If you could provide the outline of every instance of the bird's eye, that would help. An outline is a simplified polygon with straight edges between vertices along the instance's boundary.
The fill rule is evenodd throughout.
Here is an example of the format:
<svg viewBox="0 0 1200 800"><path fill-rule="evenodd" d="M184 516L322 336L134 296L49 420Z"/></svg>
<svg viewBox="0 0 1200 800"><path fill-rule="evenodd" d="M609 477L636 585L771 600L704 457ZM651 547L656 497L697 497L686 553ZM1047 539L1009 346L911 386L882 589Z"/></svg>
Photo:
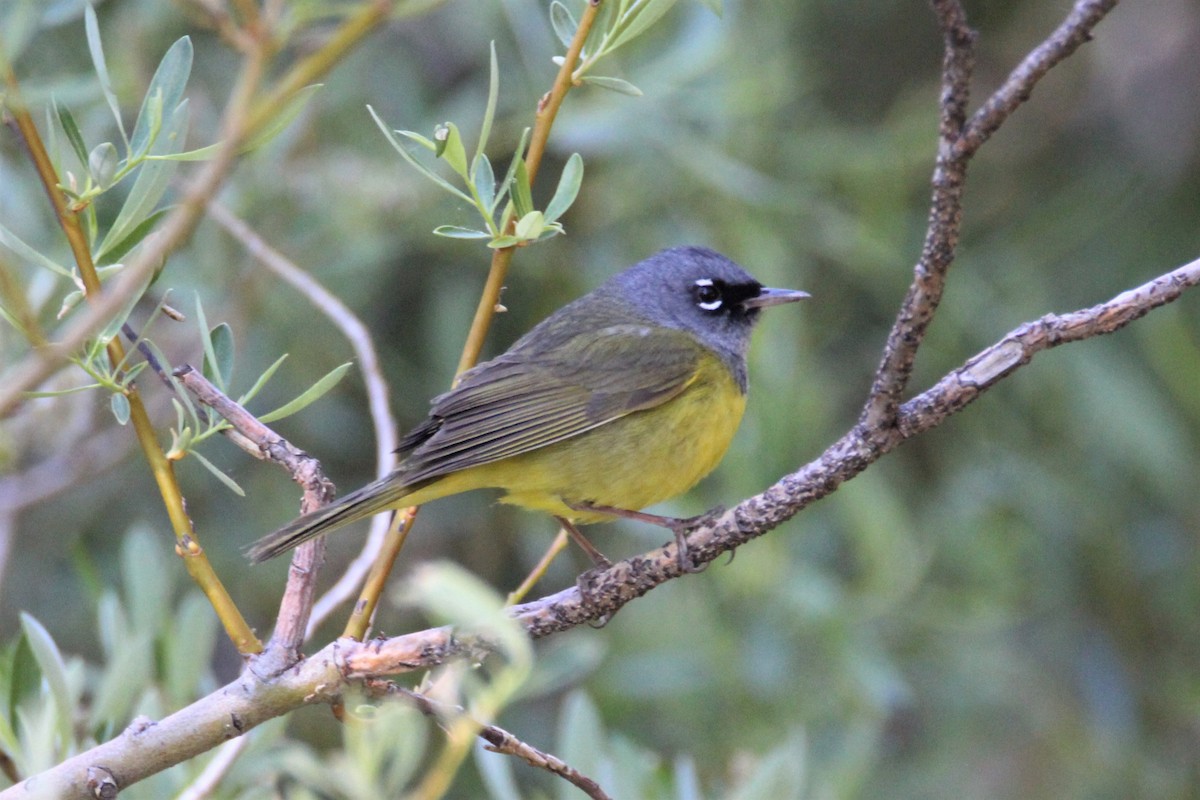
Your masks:
<svg viewBox="0 0 1200 800"><path fill-rule="evenodd" d="M703 310L711 312L719 310L723 306L722 290L710 279L698 279L693 286L693 293L697 306Z"/></svg>

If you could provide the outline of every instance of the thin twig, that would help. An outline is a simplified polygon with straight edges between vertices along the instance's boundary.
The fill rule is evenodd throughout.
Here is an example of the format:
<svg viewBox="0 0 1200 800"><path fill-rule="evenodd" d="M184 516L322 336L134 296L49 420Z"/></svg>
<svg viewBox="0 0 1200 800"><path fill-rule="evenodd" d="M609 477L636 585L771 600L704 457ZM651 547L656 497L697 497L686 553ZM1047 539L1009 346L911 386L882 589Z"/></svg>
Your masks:
<svg viewBox="0 0 1200 800"><path fill-rule="evenodd" d="M268 243L243 221L218 202L209 203L209 215L247 249L249 254L299 292L340 330L353 349L364 383L375 436L376 475L381 478L395 467L398 430L390 408L389 389L371 333L353 311L307 272ZM372 521L369 535L359 554L344 570L335 585L316 601L309 619L306 637L334 610L356 594L381 547L389 522L387 515L378 515Z"/></svg>
<svg viewBox="0 0 1200 800"><path fill-rule="evenodd" d="M250 737L243 736L227 742L219 747L216 755L201 772L185 789L175 796L175 800L203 800L213 795L220 787L221 783L242 753L250 743Z"/></svg>
<svg viewBox="0 0 1200 800"><path fill-rule="evenodd" d="M1058 28L1027 56L974 115L967 119L970 81L974 64L974 32L969 28L961 0L932 0L933 9L943 31L944 45L938 150L932 181L932 196L928 230L922 252L915 266L913 280L889 335L871 392L860 416L861 425L893 424L913 368L918 350L943 294L946 275L955 256L962 222L962 198L969 162L978 149L1031 94L1036 84L1052 67L1075 52L1105 15L1116 5L1117 0L1079 0Z"/></svg>
<svg viewBox="0 0 1200 800"><path fill-rule="evenodd" d="M931 183L931 203L927 231L921 254L915 266L913 279L888 336L870 393L859 418L860 424L872 426L892 424L914 366L916 354L943 294L946 274L955 256L961 222L961 203L966 174L967 158L955 158L952 145L960 135L969 99L970 81L974 66L975 33L968 26L965 12L959 0L933 0L933 8L942 28L944 47L941 85L938 148Z"/></svg>
<svg viewBox="0 0 1200 800"><path fill-rule="evenodd" d="M971 117L955 144L956 157L964 157L974 154L1019 106L1029 99L1037 83L1056 65L1071 55L1083 44L1091 40L1093 28L1117 5L1118 0L1080 0L1056 30L1041 44L1029 53L985 103Z"/></svg>
<svg viewBox="0 0 1200 800"><path fill-rule="evenodd" d="M563 778L595 800L611 800L596 781L584 775L560 759L525 742L506 730L494 725L475 722L479 737L485 741L487 749L497 753L514 756L523 760L531 766L544 770ZM436 701L420 693L389 683L386 692L408 699L423 715L439 721L449 717L468 717L467 711L459 706Z"/></svg>
<svg viewBox="0 0 1200 800"><path fill-rule="evenodd" d="M303 491L301 512L312 511L329 502L334 493L333 485L324 475L317 460L295 447L222 392L195 369L186 364L174 370L174 376L199 401L228 421L233 428L222 431L239 447L254 457L274 462L284 468ZM271 643L271 659L275 669L285 669L298 659L314 600L317 570L324 556L325 544L323 540L315 540L298 549L289 571L289 579L281 602ZM273 667L266 665L259 668L268 672Z"/></svg>

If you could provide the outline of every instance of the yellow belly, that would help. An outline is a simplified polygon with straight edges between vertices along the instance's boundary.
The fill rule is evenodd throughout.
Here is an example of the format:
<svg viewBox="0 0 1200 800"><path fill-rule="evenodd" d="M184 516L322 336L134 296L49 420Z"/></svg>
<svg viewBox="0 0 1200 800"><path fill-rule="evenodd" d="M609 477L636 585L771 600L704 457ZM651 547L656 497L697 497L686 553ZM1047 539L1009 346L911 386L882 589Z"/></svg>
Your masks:
<svg viewBox="0 0 1200 800"><path fill-rule="evenodd" d="M610 515L576 510L572 505L589 503L635 511L684 493L715 468L728 449L745 409L745 397L724 365L714 359L683 392L660 406L635 412L579 436L522 455L449 475L404 498L404 504L416 504L477 488L497 488L507 491L501 501L586 523L610 519Z"/></svg>

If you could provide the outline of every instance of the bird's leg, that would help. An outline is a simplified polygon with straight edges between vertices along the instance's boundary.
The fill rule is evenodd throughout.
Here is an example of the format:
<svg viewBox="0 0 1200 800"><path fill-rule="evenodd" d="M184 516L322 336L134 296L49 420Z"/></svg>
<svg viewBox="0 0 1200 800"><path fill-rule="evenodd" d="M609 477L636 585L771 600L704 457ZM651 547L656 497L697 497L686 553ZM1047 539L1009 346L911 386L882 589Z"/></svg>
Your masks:
<svg viewBox="0 0 1200 800"><path fill-rule="evenodd" d="M584 601L590 604L595 600L592 579L601 571L606 570L612 566L612 562L606 557L582 534L574 523L562 517L555 518L580 548L584 550L594 565L577 577L576 584ZM611 620L612 614L605 614L590 625L595 628L602 628Z"/></svg>
<svg viewBox="0 0 1200 800"><path fill-rule="evenodd" d="M673 532L677 548L677 564L684 573L698 573L704 571L707 565L697 567L690 557L687 541L688 533L711 522L726 512L721 505L697 516L686 518L677 518L589 503L582 503L572 506L579 510L593 511L642 522L666 528Z"/></svg>
<svg viewBox="0 0 1200 800"><path fill-rule="evenodd" d="M556 519L573 540L588 556L596 569L605 570L612 566L612 562L605 556L582 534L574 523L563 517L556 517Z"/></svg>

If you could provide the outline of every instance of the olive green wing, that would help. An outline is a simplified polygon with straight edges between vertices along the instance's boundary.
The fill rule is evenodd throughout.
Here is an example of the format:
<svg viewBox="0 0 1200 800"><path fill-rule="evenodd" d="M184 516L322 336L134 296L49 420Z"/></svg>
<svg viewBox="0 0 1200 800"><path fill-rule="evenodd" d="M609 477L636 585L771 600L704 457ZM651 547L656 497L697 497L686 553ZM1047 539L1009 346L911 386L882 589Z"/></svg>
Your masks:
<svg viewBox="0 0 1200 800"><path fill-rule="evenodd" d="M405 484L411 485L471 467L523 454L581 434L633 412L657 406L682 392L696 377L703 349L690 335L672 329L633 325L618 325L573 338L548 352L538 352L532 348L513 350L466 373L457 388L435 399L428 419L404 437L399 450L404 460L401 466Z"/></svg>

